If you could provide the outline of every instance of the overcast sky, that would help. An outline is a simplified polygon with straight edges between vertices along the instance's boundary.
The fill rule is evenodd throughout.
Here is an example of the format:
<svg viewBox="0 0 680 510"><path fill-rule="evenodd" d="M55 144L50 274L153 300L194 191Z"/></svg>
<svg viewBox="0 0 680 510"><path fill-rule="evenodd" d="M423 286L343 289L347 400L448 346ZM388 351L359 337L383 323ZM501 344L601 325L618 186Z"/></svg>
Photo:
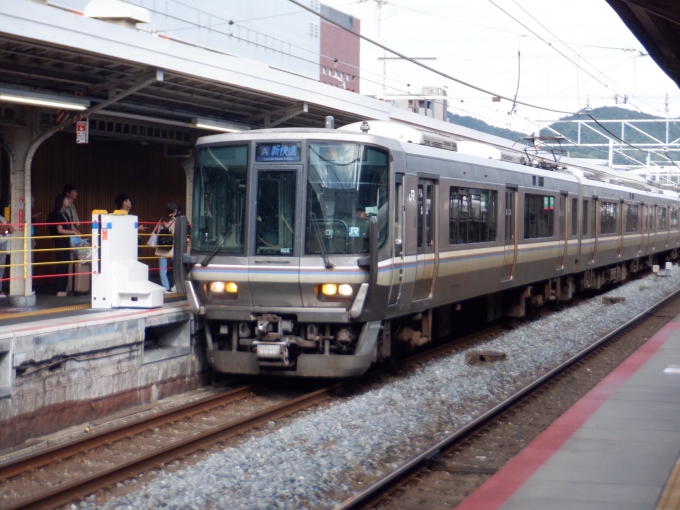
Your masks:
<svg viewBox="0 0 680 510"><path fill-rule="evenodd" d="M321 0L327 4L360 18L362 34L411 57L436 57L422 62L457 78L504 96L514 97L518 81L518 51L521 52L518 100L543 107L572 112L585 107L589 97L590 107L615 106L614 95L628 95L628 107L664 116L665 98L669 94L670 116L680 116L680 90L656 65L636 39L604 0L396 0L389 0L379 8L377 0ZM526 132L535 131L537 120L555 119L563 115L517 104L516 114L508 115L512 105L505 101L494 103L489 96L423 69L407 61L387 60L385 81L387 93L419 92L422 86L448 86L451 112L480 118L490 123ZM383 88L383 51L362 40L361 59L362 77L361 90L362 94L382 94ZM512 16L527 27L522 27Z"/></svg>

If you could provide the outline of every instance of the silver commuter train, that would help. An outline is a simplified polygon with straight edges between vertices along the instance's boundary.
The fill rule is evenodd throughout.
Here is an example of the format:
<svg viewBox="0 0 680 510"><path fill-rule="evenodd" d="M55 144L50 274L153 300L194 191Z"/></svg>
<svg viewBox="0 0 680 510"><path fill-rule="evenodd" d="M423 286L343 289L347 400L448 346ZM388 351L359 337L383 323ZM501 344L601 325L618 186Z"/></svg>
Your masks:
<svg viewBox="0 0 680 510"><path fill-rule="evenodd" d="M487 319L523 315L528 307L537 307L550 300L569 300L574 292L618 281L657 262L678 258L678 194L655 189L634 180L612 184L583 171L529 166L516 154L471 156L455 151L464 143L404 126L374 121L335 129L273 129L203 137L197 141L191 255L176 250L175 268L189 262L184 284L192 312L203 319L209 364L219 372L235 374L270 374L315 377L357 376L401 346L417 346L451 333L473 298L484 306ZM185 238L179 228L178 243Z"/></svg>

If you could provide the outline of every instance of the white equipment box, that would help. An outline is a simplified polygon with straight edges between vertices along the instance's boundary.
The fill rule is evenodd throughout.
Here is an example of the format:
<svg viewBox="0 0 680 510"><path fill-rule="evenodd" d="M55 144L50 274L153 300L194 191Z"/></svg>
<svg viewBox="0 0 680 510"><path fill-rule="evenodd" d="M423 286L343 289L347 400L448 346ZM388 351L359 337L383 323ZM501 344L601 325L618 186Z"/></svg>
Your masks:
<svg viewBox="0 0 680 510"><path fill-rule="evenodd" d="M92 226L92 299L91 304L93 309L126 308L151 308L163 306L163 287L148 281L148 266L137 260L138 246L138 216L123 214L98 214L94 210Z"/></svg>

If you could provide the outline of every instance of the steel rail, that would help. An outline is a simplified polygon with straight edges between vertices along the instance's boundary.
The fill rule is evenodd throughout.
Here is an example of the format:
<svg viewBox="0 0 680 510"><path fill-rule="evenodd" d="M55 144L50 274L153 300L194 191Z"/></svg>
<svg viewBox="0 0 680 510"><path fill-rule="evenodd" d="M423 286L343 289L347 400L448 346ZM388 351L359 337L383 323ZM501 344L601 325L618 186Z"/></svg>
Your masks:
<svg viewBox="0 0 680 510"><path fill-rule="evenodd" d="M425 464L437 455L459 442L470 434L510 408L527 396L599 348L634 326L659 308L680 295L680 290L677 290L606 335L559 365L533 381L467 424L461 427L426 450L416 455L394 470L371 484L361 491L335 506L332 510L352 510L358 508L372 500L377 500L380 494L419 467Z"/></svg>
<svg viewBox="0 0 680 510"><path fill-rule="evenodd" d="M174 408L109 429L94 433L90 435L37 451L11 460L0 465L0 481L25 473L97 448L143 432L176 420L182 419L249 396L254 390L254 386L243 386L224 393L218 394ZM468 343L493 333L498 330L501 326L494 326L481 331L470 334L448 343L420 352L401 361L400 365L405 366L425 362L433 358L444 355L460 347L461 343Z"/></svg>
<svg viewBox="0 0 680 510"><path fill-rule="evenodd" d="M320 402L328 398L332 389L343 384L339 383L263 410L247 416L215 427L203 432L108 469L63 485L43 493L18 502L5 508L5 510L58 508L75 500L81 500L88 495L127 479L136 477L140 473L159 468L164 464L183 458L197 451L203 451L218 442L251 429L261 423L287 415Z"/></svg>
<svg viewBox="0 0 680 510"><path fill-rule="evenodd" d="M0 481L47 465L56 461L60 461L86 451L115 442L126 437L141 433L149 429L211 409L249 396L253 390L253 386L242 386L226 392L220 393L148 416L114 428L100 431L65 443L37 451L17 458L0 465Z"/></svg>

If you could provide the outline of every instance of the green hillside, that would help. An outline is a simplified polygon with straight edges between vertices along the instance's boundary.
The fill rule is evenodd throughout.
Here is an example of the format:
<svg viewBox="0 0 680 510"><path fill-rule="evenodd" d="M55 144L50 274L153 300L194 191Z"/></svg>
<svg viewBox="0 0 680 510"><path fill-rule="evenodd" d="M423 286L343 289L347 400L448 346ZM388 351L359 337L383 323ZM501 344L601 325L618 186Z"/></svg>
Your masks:
<svg viewBox="0 0 680 510"><path fill-rule="evenodd" d="M665 143L666 138L666 128L665 119L618 107L601 107L593 109L590 113L597 121L616 119L656 119L660 122L641 123L636 126L644 133L629 128L625 135L625 140L633 145L639 143L652 141L645 133ZM514 141L526 136L527 134L508 129L496 127L476 118L449 113L448 118L450 123L466 127ZM566 140L563 144L563 152L571 157L582 158L608 159L608 147L577 148ZM602 128L593 122L588 125L593 129L582 127L581 135L581 143L608 143L601 134L609 134ZM578 140L578 125L559 121L549 126L561 135L574 141ZM668 137L670 142L680 137L680 125L673 123L669 127ZM604 123L603 126L619 137L621 136L621 125ZM629 155L642 162L646 161L647 154L642 151L630 151ZM563 117L560 121L580 119L585 120L592 120L584 112L583 114ZM613 164L625 164L633 162L619 155L615 155ZM539 133L544 136L556 136L555 131L545 128ZM652 161L665 161L664 156L652 155ZM670 152L668 156L675 160L680 160L680 154Z"/></svg>
<svg viewBox="0 0 680 510"><path fill-rule="evenodd" d="M630 128L626 128L625 139L629 144L648 143L653 142L650 136L665 143L666 138L666 126L665 119L618 107L602 107L593 109L589 114L599 121L614 119L655 119L659 122L642 123L635 125L640 131ZM581 143L608 143L604 135L615 138L605 130L611 131L616 136L621 137L621 124L601 123L604 128L591 121L588 126L581 129ZM608 159L608 147L576 148L568 142L564 142L564 147L571 157ZM562 135L574 141L578 140L578 125L564 122L556 122L550 126ZM680 126L671 123L669 127L669 141L680 138ZM639 161L645 162L647 157L646 153L642 151L631 151L627 154ZM564 117L559 120L592 120L585 114ZM615 155L613 164L623 164L632 163L632 161L619 155ZM543 129L541 135L555 135L554 131ZM664 161L662 156L652 155L652 161ZM680 159L680 155L668 153L675 160Z"/></svg>
<svg viewBox="0 0 680 510"><path fill-rule="evenodd" d="M494 135L514 141L526 136L526 134L512 130L493 126L479 119L473 117L454 114L447 112L449 122L458 125L486 133Z"/></svg>

